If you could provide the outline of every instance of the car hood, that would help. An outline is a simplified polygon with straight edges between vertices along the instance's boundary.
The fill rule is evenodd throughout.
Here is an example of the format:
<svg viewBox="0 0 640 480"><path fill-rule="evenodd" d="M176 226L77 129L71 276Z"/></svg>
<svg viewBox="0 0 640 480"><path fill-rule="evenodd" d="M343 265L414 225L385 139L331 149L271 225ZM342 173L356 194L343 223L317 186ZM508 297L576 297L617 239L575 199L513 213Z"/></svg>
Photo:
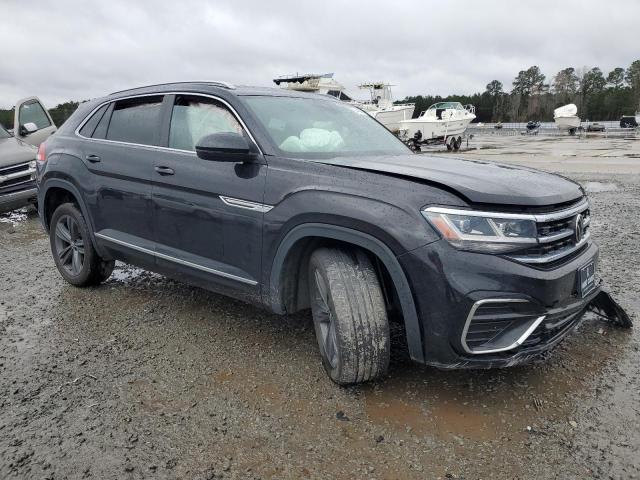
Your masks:
<svg viewBox="0 0 640 480"><path fill-rule="evenodd" d="M324 159L320 162L332 165L402 176L427 181L452 189L471 203L499 204L525 206L544 206L568 202L582 197L584 193L580 185L563 177L529 168L483 161L444 156L430 156L422 154L413 154L400 156L358 157Z"/></svg>
<svg viewBox="0 0 640 480"><path fill-rule="evenodd" d="M0 168L35 160L37 149L34 147L19 140L14 137L6 138L0 139Z"/></svg>

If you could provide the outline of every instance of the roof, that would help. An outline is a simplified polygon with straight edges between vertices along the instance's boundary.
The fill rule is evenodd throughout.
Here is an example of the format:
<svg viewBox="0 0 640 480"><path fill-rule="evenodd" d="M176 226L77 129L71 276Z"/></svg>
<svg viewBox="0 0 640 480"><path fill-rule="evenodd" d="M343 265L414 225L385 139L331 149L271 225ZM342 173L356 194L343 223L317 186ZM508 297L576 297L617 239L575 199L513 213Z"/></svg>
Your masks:
<svg viewBox="0 0 640 480"><path fill-rule="evenodd" d="M231 95L248 96L254 95L277 96L302 97L309 97L314 98L317 94L312 94L280 88L268 87L242 86L236 86L226 82L214 81L187 81L183 82L178 82L150 85L137 87L130 89L118 91L107 95L109 97L114 96L121 97L126 95L130 95L150 93L159 93L184 90L198 92L220 93L220 91L224 91Z"/></svg>

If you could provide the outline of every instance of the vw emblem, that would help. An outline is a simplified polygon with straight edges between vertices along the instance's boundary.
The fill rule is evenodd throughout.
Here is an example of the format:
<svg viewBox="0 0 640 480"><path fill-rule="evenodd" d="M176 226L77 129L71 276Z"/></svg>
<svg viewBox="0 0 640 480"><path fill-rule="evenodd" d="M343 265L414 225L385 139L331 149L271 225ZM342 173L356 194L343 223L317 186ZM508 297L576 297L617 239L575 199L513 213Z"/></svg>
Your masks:
<svg viewBox="0 0 640 480"><path fill-rule="evenodd" d="M575 239L576 243L578 243L583 239L584 231L584 217L582 214L578 214L575 219L575 225L574 229L575 233Z"/></svg>

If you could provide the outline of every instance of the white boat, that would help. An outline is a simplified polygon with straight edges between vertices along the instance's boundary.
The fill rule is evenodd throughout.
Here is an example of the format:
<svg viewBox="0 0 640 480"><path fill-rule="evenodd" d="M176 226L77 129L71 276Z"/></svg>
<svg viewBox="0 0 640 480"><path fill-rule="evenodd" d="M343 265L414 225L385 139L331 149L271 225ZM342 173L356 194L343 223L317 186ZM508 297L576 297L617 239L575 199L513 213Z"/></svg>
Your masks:
<svg viewBox="0 0 640 480"><path fill-rule="evenodd" d="M273 80L276 85L291 90L330 95L349 103L363 110L384 125L394 133L398 131L402 120L411 118L415 108L415 104L394 105L390 85L383 82L365 83L359 87L369 89L371 93L371 99L367 101L361 101L355 100L345 93L345 87L333 78L333 73L325 74L300 74L282 76Z"/></svg>
<svg viewBox="0 0 640 480"><path fill-rule="evenodd" d="M469 124L476 118L475 111L475 107L472 105L463 106L460 102L439 102L429 107L429 109L423 112L416 118L400 121L400 133L402 138L409 139L418 139L422 143L428 143L433 140L446 139L456 137L460 137L466 130Z"/></svg>
<svg viewBox="0 0 640 480"><path fill-rule="evenodd" d="M286 89L291 90L330 95L347 102L353 101L348 95L344 93L345 87L333 78L333 73L325 74L301 74L288 75L276 78L273 81L275 84Z"/></svg>
<svg viewBox="0 0 640 480"><path fill-rule="evenodd" d="M577 114L577 108L575 104L568 104L554 110L554 121L557 127L562 131L569 131L569 133L574 133L580 126L581 121Z"/></svg>
<svg viewBox="0 0 640 480"><path fill-rule="evenodd" d="M385 126L386 128L395 133L399 132L401 122L412 118L415 108L415 104L408 104L394 105L391 89L392 85L381 82L371 82L358 85L362 89L368 89L370 92L371 100L363 102L354 102L354 104L366 112Z"/></svg>

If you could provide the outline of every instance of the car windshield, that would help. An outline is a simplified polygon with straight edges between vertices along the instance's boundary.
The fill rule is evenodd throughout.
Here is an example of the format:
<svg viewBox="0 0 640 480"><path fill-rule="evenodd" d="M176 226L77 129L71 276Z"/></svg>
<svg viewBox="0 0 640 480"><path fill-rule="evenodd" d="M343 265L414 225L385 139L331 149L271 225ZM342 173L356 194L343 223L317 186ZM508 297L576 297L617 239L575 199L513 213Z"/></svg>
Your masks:
<svg viewBox="0 0 640 480"><path fill-rule="evenodd" d="M10 138L12 136L2 127L4 126L0 125L0 139Z"/></svg>
<svg viewBox="0 0 640 480"><path fill-rule="evenodd" d="M391 154L396 155L411 153L409 149L384 127L362 110L338 101L320 98L264 96L246 96L245 101L264 126L274 144L283 155L304 158L329 158L338 156Z"/></svg>

